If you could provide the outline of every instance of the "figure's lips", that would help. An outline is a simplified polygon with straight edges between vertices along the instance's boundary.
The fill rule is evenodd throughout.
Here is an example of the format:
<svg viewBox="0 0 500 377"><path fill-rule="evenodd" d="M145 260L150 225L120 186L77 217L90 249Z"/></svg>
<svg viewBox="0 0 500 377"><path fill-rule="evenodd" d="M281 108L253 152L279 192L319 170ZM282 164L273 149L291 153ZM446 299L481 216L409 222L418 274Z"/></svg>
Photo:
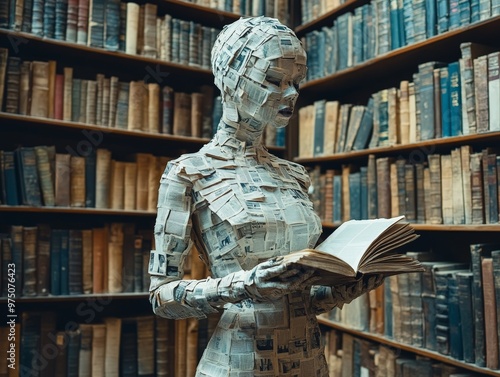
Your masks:
<svg viewBox="0 0 500 377"><path fill-rule="evenodd" d="M280 115L288 118L292 116L293 114L293 109L289 107L287 107L280 110L279 109L279 113Z"/></svg>

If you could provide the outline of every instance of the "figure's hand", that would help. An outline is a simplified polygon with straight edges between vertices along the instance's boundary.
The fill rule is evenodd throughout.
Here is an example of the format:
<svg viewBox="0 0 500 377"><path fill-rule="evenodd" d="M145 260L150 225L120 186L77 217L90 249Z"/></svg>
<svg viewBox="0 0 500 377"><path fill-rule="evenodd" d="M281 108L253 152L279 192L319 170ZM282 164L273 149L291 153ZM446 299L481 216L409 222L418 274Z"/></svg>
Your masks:
<svg viewBox="0 0 500 377"><path fill-rule="evenodd" d="M363 276L360 280L356 282L351 284L331 287L332 291L332 294L339 304L347 304L363 294L378 287L383 283L385 275L378 275Z"/></svg>
<svg viewBox="0 0 500 377"><path fill-rule="evenodd" d="M302 290L313 285L317 281L318 277L313 277L314 270L310 269L306 270L300 270L295 268L291 268L283 263L283 257L277 257L261 263L248 272L245 278L245 287L252 298L272 300L277 299L291 292Z"/></svg>

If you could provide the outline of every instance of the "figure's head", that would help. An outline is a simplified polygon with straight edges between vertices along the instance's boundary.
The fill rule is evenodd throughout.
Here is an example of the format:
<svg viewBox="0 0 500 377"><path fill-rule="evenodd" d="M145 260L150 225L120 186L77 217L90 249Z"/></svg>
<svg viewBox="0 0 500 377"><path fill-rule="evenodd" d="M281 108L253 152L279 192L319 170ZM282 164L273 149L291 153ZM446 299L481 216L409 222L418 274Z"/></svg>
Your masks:
<svg viewBox="0 0 500 377"><path fill-rule="evenodd" d="M235 22L226 26L218 36L212 50L211 62L216 85L220 89L225 112L229 120L249 119L249 123L257 128L261 125L270 123L278 127L286 126L293 113L294 106L298 96L298 86L305 76L306 72L306 54L299 40L291 29L283 25L276 19L264 17L242 18Z"/></svg>

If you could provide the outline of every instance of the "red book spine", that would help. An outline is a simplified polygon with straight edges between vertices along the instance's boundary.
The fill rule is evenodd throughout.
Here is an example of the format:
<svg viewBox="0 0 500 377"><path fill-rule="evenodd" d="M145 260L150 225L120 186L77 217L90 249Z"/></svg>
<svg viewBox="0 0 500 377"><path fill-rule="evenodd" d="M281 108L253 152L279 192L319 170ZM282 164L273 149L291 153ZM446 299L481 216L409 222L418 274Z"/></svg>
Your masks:
<svg viewBox="0 0 500 377"><path fill-rule="evenodd" d="M54 112L54 118L57 119L62 120L63 118L63 114L64 92L64 75L62 74L57 74L56 76L55 85L55 89Z"/></svg>

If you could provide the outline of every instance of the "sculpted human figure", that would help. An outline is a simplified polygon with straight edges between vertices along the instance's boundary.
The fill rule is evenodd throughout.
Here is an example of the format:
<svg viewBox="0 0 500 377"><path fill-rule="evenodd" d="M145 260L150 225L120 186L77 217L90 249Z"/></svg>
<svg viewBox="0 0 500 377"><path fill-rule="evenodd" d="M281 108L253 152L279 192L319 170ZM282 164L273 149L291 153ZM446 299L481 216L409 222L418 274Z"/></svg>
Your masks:
<svg viewBox="0 0 500 377"><path fill-rule="evenodd" d="M197 376L308 376L329 376L316 315L340 305L381 284L381 278L374 277L349 287L314 286L313 271L288 269L282 262L282 256L294 251L314 247L322 230L320 219L315 213L307 194L310 182L304 167L269 154L263 144L263 132L266 127L285 127L292 115L297 98L299 85L306 73L306 55L298 39L290 29L272 18L258 17L239 20L223 28L212 50L212 66L216 84L222 93L223 116L213 139L198 152L184 155L168 163L160 184L157 216L154 230L156 250L152 251L150 297L154 312L161 317L178 319L191 317L202 318L219 310L224 311L197 369ZM185 262L194 241L209 268L211 277L201 280L183 280Z"/></svg>

